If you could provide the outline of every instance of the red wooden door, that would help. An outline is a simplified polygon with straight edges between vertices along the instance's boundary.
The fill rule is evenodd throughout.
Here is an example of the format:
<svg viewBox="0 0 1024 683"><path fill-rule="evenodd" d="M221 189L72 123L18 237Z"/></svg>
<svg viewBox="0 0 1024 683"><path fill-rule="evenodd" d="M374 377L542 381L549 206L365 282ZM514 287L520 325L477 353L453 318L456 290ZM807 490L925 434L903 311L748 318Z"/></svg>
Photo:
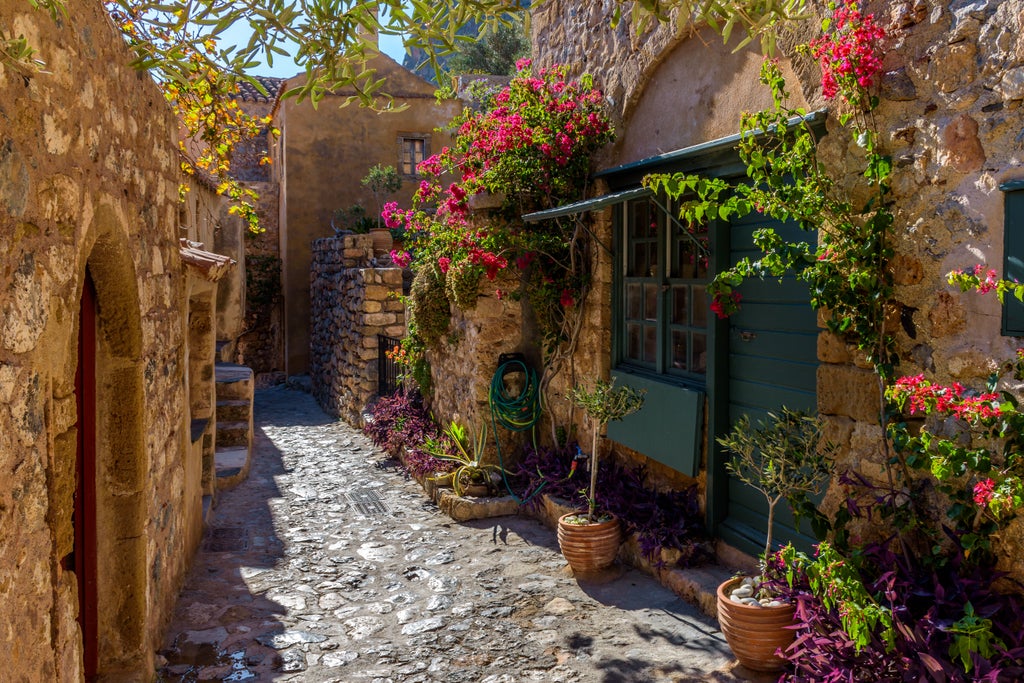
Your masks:
<svg viewBox="0 0 1024 683"><path fill-rule="evenodd" d="M76 391L79 422L76 467L77 482L74 503L73 521L74 535L74 568L78 583L79 604L78 619L83 636L83 656L86 682L96 679L98 665L97 630L96 549L96 292L91 278L87 272L81 303L78 368L76 374Z"/></svg>

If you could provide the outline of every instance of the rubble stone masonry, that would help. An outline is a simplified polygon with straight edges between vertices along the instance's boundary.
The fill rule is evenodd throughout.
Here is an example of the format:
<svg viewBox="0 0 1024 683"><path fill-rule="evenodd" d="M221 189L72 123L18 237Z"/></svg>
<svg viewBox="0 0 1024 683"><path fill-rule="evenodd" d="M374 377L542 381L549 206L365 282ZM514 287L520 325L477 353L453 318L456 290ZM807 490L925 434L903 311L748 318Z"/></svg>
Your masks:
<svg viewBox="0 0 1024 683"><path fill-rule="evenodd" d="M377 262L373 257L372 236L365 234L320 239L313 242L313 260L311 278L311 377L314 395L324 411L358 425L363 410L378 388L378 334L398 338L405 334L404 304L398 297L402 292L402 269L391 265L389 260Z"/></svg>
<svg viewBox="0 0 1024 683"><path fill-rule="evenodd" d="M151 680L154 652L202 527L199 500L184 500L184 461L187 444L184 347L184 270L179 258L177 124L151 78L129 67L130 55L98 1L68 1L68 17L55 21L28 3L0 3L0 27L7 36L24 35L46 63L46 72L26 74L0 66L0 482L0 658L5 682L80 681L83 667L72 523L79 427L90 419L76 405L80 305L87 269L97 291L96 400L84 409L95 416L96 552L98 680Z"/></svg>

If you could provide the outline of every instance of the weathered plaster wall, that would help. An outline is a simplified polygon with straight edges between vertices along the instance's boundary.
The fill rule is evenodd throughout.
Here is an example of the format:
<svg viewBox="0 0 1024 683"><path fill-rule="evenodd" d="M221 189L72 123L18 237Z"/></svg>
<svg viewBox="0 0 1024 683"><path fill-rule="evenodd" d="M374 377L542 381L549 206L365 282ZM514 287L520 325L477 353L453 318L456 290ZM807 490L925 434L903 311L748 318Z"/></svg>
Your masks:
<svg viewBox="0 0 1024 683"><path fill-rule="evenodd" d="M24 34L47 63L48 72L25 78L9 69L0 70L0 324L0 596L0 655L6 681L79 681L83 656L77 619L77 580L68 563L73 547L72 517L78 416L75 395L80 300L87 266L96 283L98 302L97 385L97 518L100 680L148 680L152 675L153 652L191 554L184 534L200 511L182 508L187 440L183 360L184 274L178 258L178 159L175 140L177 126L155 84L129 67L127 52L98 1L76 0L68 3L70 19L57 24L25 2L0 4L0 26L14 35Z"/></svg>
<svg viewBox="0 0 1024 683"><path fill-rule="evenodd" d="M334 235L329 222L334 211L359 203L371 214L375 211L372 196L359 182L374 164L398 166L398 137L399 133L430 134L430 153L438 152L449 139L433 129L445 124L461 110L462 103L452 100L439 105L434 98L434 87L381 54L372 65L378 69L378 77L388 77L388 91L396 97L396 104L408 104L404 111L379 114L355 104L342 108L347 95L327 96L314 108L308 99L300 103L291 98L283 102L277 121L281 131L286 175L282 182L282 231L283 285L285 296L286 371L290 374L307 372L309 363L310 305L309 281L312 240ZM408 207L418 182L407 179L392 199ZM287 81L292 88L303 75Z"/></svg>
<svg viewBox="0 0 1024 683"><path fill-rule="evenodd" d="M885 146L893 152L896 168L893 185L898 216L895 227L897 306L907 324L896 329L904 374L923 371L939 380L976 385L1019 345L1019 340L999 336L999 309L996 300L956 294L944 282L946 271L979 262L1002 264L1003 198L996 186L1007 180L1023 177L1024 145L1020 136L1024 90L1024 2L987 0L970 3L915 0L868 3L894 36L886 51L881 108L875 113ZM749 89L755 60L730 56L713 37L705 41L663 26L640 38L631 37L625 23L615 32L608 27L610 2L584 6L565 0L549 0L534 9L534 51L538 63L567 62L594 73L598 84L605 89L623 131L620 144L601 162L607 167L631 161L650 153L702 141L692 136L738 132L738 121L728 130L718 105L731 114L750 97L749 109L764 103ZM877 389L872 376L842 343L824 333L819 344L818 410L829 416L846 449L842 463L872 476L881 476L880 431L876 423ZM821 142L818 154L843 183L851 187L860 180L856 149L841 135L828 135ZM790 89L815 109L823 105L816 66L796 57ZM779 33L783 56L795 41L808 39L817 23L813 18L804 25ZM1018 534L1005 534L1006 566L1024 576ZM723 65L733 63L743 78L729 78ZM712 106L714 123L693 125L708 114ZM593 296L591 305L607 308L608 300ZM722 92L711 95L706 86L717 84Z"/></svg>

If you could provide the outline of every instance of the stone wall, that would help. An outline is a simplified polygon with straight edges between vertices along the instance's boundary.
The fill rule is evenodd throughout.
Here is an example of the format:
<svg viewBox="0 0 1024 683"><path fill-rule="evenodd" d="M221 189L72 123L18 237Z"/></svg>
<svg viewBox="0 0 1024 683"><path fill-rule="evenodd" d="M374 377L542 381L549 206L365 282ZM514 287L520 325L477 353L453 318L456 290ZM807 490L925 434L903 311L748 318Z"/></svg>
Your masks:
<svg viewBox="0 0 1024 683"><path fill-rule="evenodd" d="M886 49L880 107L875 113L884 146L894 154L896 312L902 324L895 326L903 375L924 372L942 382L955 380L974 387L1019 345L1020 340L1000 336L1000 311L996 299L957 294L945 284L945 272L982 261L999 268L1003 259L1003 199L998 184L1024 176L1020 125L1024 93L1024 4L1021 0L957 2L889 0L867 3L894 37ZM738 112L754 77L751 60L738 61L719 40L662 25L639 38L630 34L627 21L614 31L607 22L614 3L581 4L565 0L549 0L533 8L535 59L541 66L561 61L595 74L599 86L604 88L620 125L620 142L601 163L608 167L639 160L643 156L707 141L699 137L738 132L738 115L731 130L721 124L679 124ZM842 464L873 476L881 475L880 429L875 418L877 386L861 361L840 341L824 333L819 343L818 409L830 418L846 449ZM790 75L789 88L812 109L824 107L817 67L804 57L791 56L790 47L811 37L819 22L814 18L779 31L781 58ZM818 155L839 180L850 187L861 181L857 149L841 134L823 137ZM687 86L701 83L700 72L729 59L737 68L717 84L711 100ZM1024 558L1007 551L1006 567L1024 577ZM607 308L607 298L590 305ZM836 123L831 116L827 126L835 133ZM680 80L674 75L688 73L693 77Z"/></svg>
<svg viewBox="0 0 1024 683"><path fill-rule="evenodd" d="M97 626L99 680L150 680L163 627L194 549L194 529L202 509L184 499L188 431L184 378L184 270L179 258L177 124L152 80L128 66L131 57L98 1L78 0L68 3L70 18L57 23L27 3L0 4L0 27L6 35L24 35L47 64L47 71L26 77L6 67L0 73L0 217L0 519L0 660L9 681L82 681L83 651L77 616L79 604L72 523L79 427L90 422L95 428L95 463ZM78 410L76 395L81 300L88 270L96 289L95 400L85 406L95 419Z"/></svg>
<svg viewBox="0 0 1024 683"><path fill-rule="evenodd" d="M314 241L311 277L311 377L314 395L325 412L356 424L360 423L362 411L378 388L378 334L399 338L405 333L404 304L396 297L402 293L402 269L392 266L389 260L374 260L371 235L350 235Z"/></svg>
<svg viewBox="0 0 1024 683"><path fill-rule="evenodd" d="M257 209L263 231L257 235L247 231L243 237L245 256L245 309L244 320L236 346L233 362L251 367L260 384L275 375L282 375L284 370L283 342L281 256L280 251L280 186L277 181L263 183L247 183L260 195Z"/></svg>
<svg viewBox="0 0 1024 683"><path fill-rule="evenodd" d="M510 276L502 276L493 281L481 278L475 307L466 311L451 305L452 321L448 336L435 348L428 351L427 358L431 367L432 398L430 406L439 425L446 425L453 420L471 429L475 433L485 425L489 432L486 460L493 463L496 459L488 398L492 379L498 367L500 354L523 353L529 366L539 370L536 360L535 342L524 328L523 304L509 297L518 287L518 281ZM501 435L502 452L505 459L516 450L512 445L521 439L503 431Z"/></svg>

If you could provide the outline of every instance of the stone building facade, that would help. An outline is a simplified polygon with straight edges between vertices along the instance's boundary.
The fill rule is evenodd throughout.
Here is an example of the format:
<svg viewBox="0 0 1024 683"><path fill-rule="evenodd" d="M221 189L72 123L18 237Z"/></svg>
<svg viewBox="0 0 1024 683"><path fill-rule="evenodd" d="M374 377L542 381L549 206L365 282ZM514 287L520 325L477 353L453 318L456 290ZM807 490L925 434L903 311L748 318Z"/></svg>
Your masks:
<svg viewBox="0 0 1024 683"><path fill-rule="evenodd" d="M192 451L192 412L210 411L212 368L218 322L215 278L228 276L230 259L208 257L216 241L214 220L202 228L179 202L178 125L154 82L128 65L131 57L100 2L68 2L70 20L55 22L26 3L0 4L0 27L26 37L48 69L27 77L6 67L0 73L0 242L0 466L4 483L0 493L0 648L5 681L80 681L84 674L99 681L143 681L152 679L154 652L203 528L202 453ZM180 238L205 241L204 249L179 243ZM201 266L185 266L184 249Z"/></svg>
<svg viewBox="0 0 1024 683"><path fill-rule="evenodd" d="M1020 138L1024 84L1024 4L1016 0L965 3L916 0L866 3L889 31L877 119L884 146L894 157L896 305L903 321L897 333L902 374L925 372L942 382L957 381L976 388L1019 344L1019 339L1001 332L1001 311L996 299L957 294L945 284L944 273L980 262L1002 270L1005 243L1014 227L1003 227L1008 189L1020 178L1024 145ZM735 52L712 33L661 26L635 37L626 24L610 29L611 4L549 0L533 8L535 59L540 65L563 62L591 73L605 91L619 130L619 140L600 162L600 176L618 189L635 182L648 170L694 170L701 163L700 146L739 132L739 112L767 107L767 91L756 82L761 56L750 49ZM877 385L871 371L839 340L823 330L815 337L810 406L827 417L844 450L842 464L874 478L882 475ZM796 104L827 111L817 66L791 49L811 38L819 22L813 19L779 31L780 55ZM613 291L597 287L587 303L593 320L582 341L577 365L603 375L623 360L613 354ZM716 531L730 524L732 490L717 450L708 451L706 430L695 473L708 495L708 521ZM856 183L857 152L843 135L825 135L819 142L819 157L845 182ZM1004 535L1005 565L1022 576L1019 526ZM614 243L612 223L619 218L614 207L592 215L598 236ZM615 263L604 257L597 264L598 280L612 282ZM705 422L714 418L710 381L705 390ZM647 461L644 454L615 446L625 456ZM666 481L686 481L663 467ZM826 114L824 130L834 130L836 121ZM757 334L732 327L725 334ZM715 435L729 426L726 420L718 421Z"/></svg>
<svg viewBox="0 0 1024 683"><path fill-rule="evenodd" d="M387 92L395 97L395 107L405 106L404 110L380 113L354 103L343 107L351 91L326 95L315 108L309 100L284 99L273 124L281 130L281 181L280 206L282 285L284 296L284 369L289 375L309 372L311 310L310 285L311 245L315 239L333 236L332 219L335 211L360 204L371 218L377 211L370 191L359 182L375 164L396 166L403 175L404 185L392 198L407 207L419 182L410 163L439 151L448 141L448 135L437 131L460 111L463 103L453 100L438 103L434 95L436 88L381 53L370 62L378 78L387 78ZM305 77L301 75L288 80L285 87L292 88Z"/></svg>
<svg viewBox="0 0 1024 683"><path fill-rule="evenodd" d="M896 311L900 322L897 337L901 374L927 373L938 381L979 387L1002 360L1011 359L1020 339L1003 330L1003 314L996 299L957 294L944 281L948 271L981 262L1000 269L1021 255L1003 250L1015 232L1014 216L1004 209L1023 178L1024 145L1020 136L1024 95L1024 2L986 0L971 3L916 0L867 2L889 33L876 118L884 146L894 157ZM649 283L664 294L675 287L694 293L684 331L690 350L682 357L631 363L625 268L635 253L626 229L639 216L655 222L667 220L648 199L634 197L597 210L579 209L599 241L612 248L593 250L594 283L583 313L586 321L572 364L551 383L547 397L554 420L570 427L586 443L587 427L565 399L565 391L578 381L607 376L650 390L644 410L611 429L608 447L619 457L645 464L663 487L697 484L703 495L709 528L728 543L754 553L765 518L724 468L725 455L713 444L740 412L769 410L785 404L821 413L843 449L840 465L878 479L883 473L877 379L852 349L822 328L806 300L787 300L784 307L752 304L727 322L718 322L698 303L704 280L736 254L752 225L733 225L711 236L711 272ZM548 0L533 7L534 65L568 64L577 73L590 72L605 94L619 137L597 162L594 195L636 189L646 173L682 171L727 177L738 172L734 147L741 113L770 107L769 92L757 82L762 56L756 48L736 50L712 32L673 25L654 26L638 37L625 20L614 30L610 24L616 4ZM816 113L811 119L819 134L818 156L846 187L859 182L858 148L842 133L822 94L818 65L792 48L813 38L820 23L814 18L778 29L779 57L794 104ZM1023 577L1022 527L1019 521L1001 539L1004 567ZM457 346L431 357L449 379L462 352ZM513 350L531 352L533 343L528 333L502 337ZM834 482L824 504L835 508L844 494ZM653 356L672 348L667 337L649 349ZM475 383L489 383L492 370L477 368ZM784 529L778 537L802 533ZM662 293L656 308L668 305Z"/></svg>

